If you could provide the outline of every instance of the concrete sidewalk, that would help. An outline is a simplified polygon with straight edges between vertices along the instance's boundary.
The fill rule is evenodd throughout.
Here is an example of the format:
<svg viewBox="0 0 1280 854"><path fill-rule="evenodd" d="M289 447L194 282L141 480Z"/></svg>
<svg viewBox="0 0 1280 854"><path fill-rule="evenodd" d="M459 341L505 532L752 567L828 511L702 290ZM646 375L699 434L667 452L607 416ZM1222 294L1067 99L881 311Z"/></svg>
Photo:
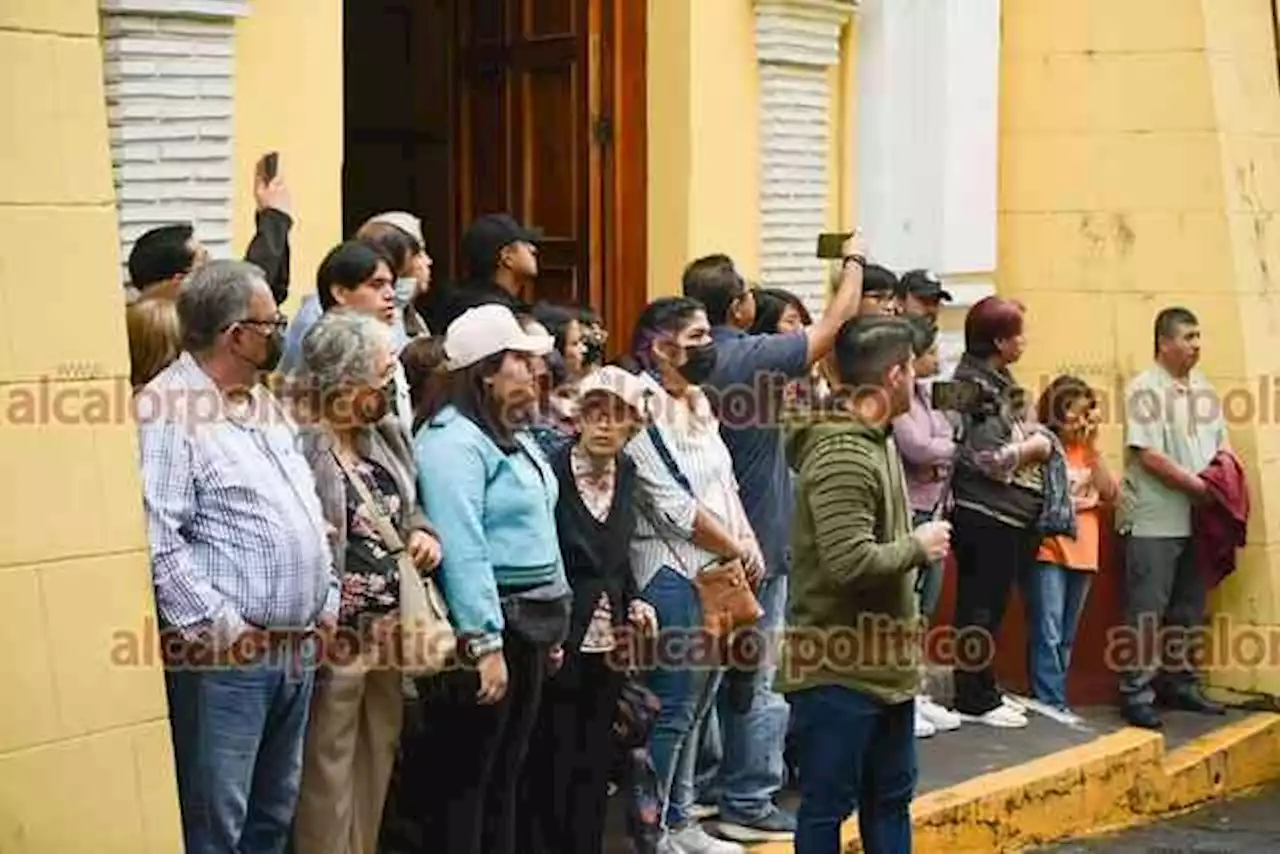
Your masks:
<svg viewBox="0 0 1280 854"><path fill-rule="evenodd" d="M1113 709L1083 709L1084 725L1073 727L1033 714L1027 729L1003 730L973 724L917 742L921 777L913 810L916 852L1004 852L1021 850L1100 830L1128 827L1280 779L1280 715L1233 712L1224 718L1168 712L1163 734L1126 727ZM605 854L624 854L630 850L616 821ZM752 854L792 854L791 843L774 843L753 847ZM849 821L842 832L847 852L858 852L856 820ZM794 807L794 793L785 794L783 802ZM616 798L612 812L621 811Z"/></svg>

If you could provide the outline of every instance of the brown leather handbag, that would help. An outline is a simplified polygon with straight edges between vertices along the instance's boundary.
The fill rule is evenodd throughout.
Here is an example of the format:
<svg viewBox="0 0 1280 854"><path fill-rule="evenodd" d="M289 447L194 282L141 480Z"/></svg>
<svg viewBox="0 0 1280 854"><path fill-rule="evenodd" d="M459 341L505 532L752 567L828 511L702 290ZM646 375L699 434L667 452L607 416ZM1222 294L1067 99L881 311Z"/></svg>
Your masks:
<svg viewBox="0 0 1280 854"><path fill-rule="evenodd" d="M741 560L736 558L706 566L692 578L697 589L702 609L704 630L713 638L726 637L736 630L752 625L764 616L764 612L752 589Z"/></svg>

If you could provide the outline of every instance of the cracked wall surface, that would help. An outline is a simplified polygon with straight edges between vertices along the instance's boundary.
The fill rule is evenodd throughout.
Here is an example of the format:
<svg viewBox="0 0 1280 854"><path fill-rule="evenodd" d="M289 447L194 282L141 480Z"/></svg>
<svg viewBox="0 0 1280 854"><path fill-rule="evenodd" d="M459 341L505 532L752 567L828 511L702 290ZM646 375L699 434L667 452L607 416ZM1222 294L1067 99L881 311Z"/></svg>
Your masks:
<svg viewBox="0 0 1280 854"><path fill-rule="evenodd" d="M1150 363L1154 315L1163 307L1182 304L1199 315L1204 333L1203 369L1216 385L1231 423L1231 442L1247 460L1253 510L1248 542L1235 573L1212 596L1214 611L1231 616L1233 629L1209 678L1214 686L1280 694L1280 618L1280 295L1280 225L1274 219L1280 197L1280 91L1270 0L1004 0L1003 22L998 288L1028 305L1029 349L1017 375L1037 392L1058 373L1074 372L1102 390L1110 405L1103 437L1110 460L1119 464L1122 438L1121 392L1126 381Z"/></svg>

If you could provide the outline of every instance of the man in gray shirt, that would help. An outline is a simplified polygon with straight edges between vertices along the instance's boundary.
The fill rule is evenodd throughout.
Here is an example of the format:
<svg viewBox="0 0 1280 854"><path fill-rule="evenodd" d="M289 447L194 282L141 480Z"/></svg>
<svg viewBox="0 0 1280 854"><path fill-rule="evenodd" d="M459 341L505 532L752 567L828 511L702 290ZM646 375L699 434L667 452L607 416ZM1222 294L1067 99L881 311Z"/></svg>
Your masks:
<svg viewBox="0 0 1280 854"><path fill-rule="evenodd" d="M1122 715L1133 725L1157 730L1163 724L1154 706L1157 696L1167 707L1220 715L1225 710L1203 696L1188 655L1196 650L1195 638L1205 619L1206 584L1196 566L1192 521L1192 505L1208 499L1207 487L1200 475L1227 440L1219 401L1210 383L1195 369L1200 353L1200 332L1197 318L1185 308L1162 309L1155 321L1155 364L1135 378L1126 391L1126 464L1118 522L1119 531L1126 535L1125 564L1126 620L1139 655L1120 676Z"/></svg>

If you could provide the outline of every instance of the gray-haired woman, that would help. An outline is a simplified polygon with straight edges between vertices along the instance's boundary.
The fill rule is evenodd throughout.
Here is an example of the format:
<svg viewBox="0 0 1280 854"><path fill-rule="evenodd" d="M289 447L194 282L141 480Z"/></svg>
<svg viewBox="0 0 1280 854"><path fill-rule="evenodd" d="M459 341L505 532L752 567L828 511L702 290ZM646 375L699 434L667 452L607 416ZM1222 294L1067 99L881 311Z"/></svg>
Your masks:
<svg viewBox="0 0 1280 854"><path fill-rule="evenodd" d="M339 617L340 643L330 646L335 653L354 648L356 655L340 661L330 654L320 667L310 712L295 833L297 854L374 854L402 720L401 674L379 652L393 639L394 615L398 606L399 572L396 552L380 537L374 515L390 518L418 569L433 570L441 559L440 545L418 503L415 462L389 402L394 365L389 328L370 317L341 309L327 312L306 335L303 346L305 400L299 410L307 422L301 433L304 453L312 467L322 508L333 538L333 553L342 585Z"/></svg>

